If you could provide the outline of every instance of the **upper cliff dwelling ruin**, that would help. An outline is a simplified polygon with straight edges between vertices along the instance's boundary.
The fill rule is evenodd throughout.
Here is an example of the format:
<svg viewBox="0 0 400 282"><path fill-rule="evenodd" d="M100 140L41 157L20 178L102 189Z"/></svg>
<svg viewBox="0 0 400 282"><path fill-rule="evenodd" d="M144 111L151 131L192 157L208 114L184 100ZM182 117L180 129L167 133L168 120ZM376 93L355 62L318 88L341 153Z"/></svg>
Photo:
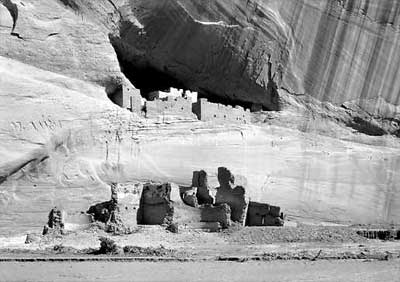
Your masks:
<svg viewBox="0 0 400 282"><path fill-rule="evenodd" d="M118 57L121 69L130 81L114 86L107 89L108 96L111 101L121 107L137 114L140 116L153 119L175 117L182 119L197 119L203 121L212 121L218 123L243 123L247 124L251 122L251 116L250 112L258 112L267 109L258 103L235 101L229 98L225 99L210 93L205 90L201 90L200 92L188 90L183 84L168 74L168 68L166 67L163 72L157 70L142 62L133 63L125 58L119 42L112 38Z"/></svg>
<svg viewBox="0 0 400 282"><path fill-rule="evenodd" d="M121 70L132 85L131 89L136 88L133 92L126 94L129 90L127 86L122 85L113 90L108 92L110 99L116 104L137 113L142 116L148 118L175 116L183 118L198 119L204 121L249 123L251 119L250 111L255 112L266 110L276 110L280 107L273 106L269 107L258 99L247 100L236 94L233 89L231 94L222 93L216 88L207 87L201 80L197 80L194 70L189 67L184 75L177 73L173 65L154 65L150 58L136 54L137 50L126 42L125 33L138 27L124 26L128 23L121 23L121 30L118 36L110 35L110 41L116 52ZM256 91L264 93L265 99L271 102L273 99L277 104L277 86L273 81L272 66L269 62L265 77L271 81ZM272 90L274 98L269 97ZM203 74L210 77L213 73ZM253 91L249 85L248 91ZM191 96L194 92L197 97ZM270 56L265 57L270 61ZM141 98L140 107L138 104Z"/></svg>
<svg viewBox="0 0 400 282"><path fill-rule="evenodd" d="M191 119L197 119L203 121L238 123L243 123L247 124L251 122L251 118L250 109L246 109L240 106L233 106L210 102L205 98L198 98L198 93L187 90L171 88L167 91L153 91L145 93L131 86L125 84L117 88L109 97L111 101L121 107L146 118L156 119L176 116L175 117ZM254 111L259 111L263 109L260 105L255 104L250 108Z"/></svg>

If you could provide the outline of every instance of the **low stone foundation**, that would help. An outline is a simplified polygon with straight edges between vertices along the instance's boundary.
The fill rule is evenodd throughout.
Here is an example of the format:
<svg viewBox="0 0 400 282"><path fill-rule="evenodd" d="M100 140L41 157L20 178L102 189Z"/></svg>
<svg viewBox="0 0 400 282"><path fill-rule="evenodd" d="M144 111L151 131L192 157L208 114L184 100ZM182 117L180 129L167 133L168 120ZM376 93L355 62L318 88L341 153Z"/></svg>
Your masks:
<svg viewBox="0 0 400 282"><path fill-rule="evenodd" d="M400 240L400 230L396 230L380 229L374 229L372 230L361 230L357 231L357 234L366 238L370 239L389 240Z"/></svg>

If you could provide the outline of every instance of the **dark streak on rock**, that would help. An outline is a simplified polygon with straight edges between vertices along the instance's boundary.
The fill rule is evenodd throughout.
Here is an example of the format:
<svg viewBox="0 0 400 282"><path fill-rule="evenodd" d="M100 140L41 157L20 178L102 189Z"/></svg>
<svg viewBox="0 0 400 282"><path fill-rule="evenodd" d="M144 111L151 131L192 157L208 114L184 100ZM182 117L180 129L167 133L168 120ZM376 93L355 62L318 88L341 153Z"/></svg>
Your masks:
<svg viewBox="0 0 400 282"><path fill-rule="evenodd" d="M14 31L17 23L18 17L18 8L16 4L15 4L10 0L0 0L0 4L1 3L6 7L10 14L13 20L13 26L11 31L11 35L14 35Z"/></svg>

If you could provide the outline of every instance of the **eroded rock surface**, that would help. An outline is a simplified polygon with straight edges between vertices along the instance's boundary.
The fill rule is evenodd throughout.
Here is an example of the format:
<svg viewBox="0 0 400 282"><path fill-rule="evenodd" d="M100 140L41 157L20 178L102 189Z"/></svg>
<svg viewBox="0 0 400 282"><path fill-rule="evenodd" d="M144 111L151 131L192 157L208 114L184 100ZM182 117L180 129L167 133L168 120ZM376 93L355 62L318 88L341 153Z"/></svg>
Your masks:
<svg viewBox="0 0 400 282"><path fill-rule="evenodd" d="M35 211L46 216L51 206L41 206L45 197L48 204L66 199L72 203L87 204L80 194L68 187L85 187L86 196L95 201L96 193L89 187L119 181L125 169L133 179L156 179L161 182L173 181L189 185L192 171L199 168L212 169L218 156L224 156L224 164L236 171L246 167L244 173L252 183L249 190L258 193L259 200L282 204L298 215L342 222L396 221L400 202L396 185L399 181L398 140L386 134L400 136L398 111L399 75L399 2L394 0L348 1L311 0L217 1L173 0L100 1L78 0L62 1L27 0L23 1L1 0L0 5L0 157L0 172L2 213L1 220L15 230L21 217L36 202ZM197 90L205 97L230 104L257 105L256 109L276 109L276 87L283 111L262 116L260 128L245 129L231 126L216 129L197 124L152 124L114 105L107 98L124 79L125 72L136 86L148 90L151 84L156 88L175 86ZM37 180L41 183L56 183L50 188L45 184L32 189L31 182ZM24 196L19 191L20 179L27 179ZM295 104L299 104L300 112L286 110ZM43 150L44 154L30 157L37 149ZM13 212L12 224L4 207ZM38 226L43 224L32 216L30 220ZM264 189L268 189L268 198L263 198ZM337 106L319 101L332 101ZM370 138L359 132L375 136Z"/></svg>
<svg viewBox="0 0 400 282"><path fill-rule="evenodd" d="M294 94L308 94L320 100L327 101L340 105L347 101L354 101L373 111L368 105L380 97L389 105L399 105L398 96L399 89L397 64L400 60L397 34L400 28L399 3L395 0L374 0L366 2L359 0L334 1L296 0L281 1L273 0L232 1L220 0L209 2L193 0L178 1L160 0L111 1L101 0L94 4L90 1L39 1L27 0L23 4L16 1L2 0L1 5L4 24L0 27L4 36L0 48L0 55L47 70L99 84L111 91L124 77L120 70L114 47L125 70L139 88L151 90L151 82L159 88L172 83L196 90L210 97L261 105L270 109L279 109L279 99L277 89L283 88ZM375 110L388 109L384 104L375 105Z"/></svg>
<svg viewBox="0 0 400 282"><path fill-rule="evenodd" d="M321 100L334 102L339 105L346 101L354 101L365 105L381 96L388 104L398 105L398 93L399 87L397 66L400 59L399 52L400 45L396 35L400 26L398 1L392 0L375 0L366 2L361 0L337 1L292 0L286 1L242 1L238 0L230 1L223 0L208 2L191 0L181 1L155 1L137 0L119 9L131 17L125 17L120 29L113 39L118 52L126 61L136 66L147 65L180 81L190 88L231 100L237 100L258 103L273 110L277 105L276 87L286 88L290 93L309 94ZM383 105L375 105L378 110Z"/></svg>

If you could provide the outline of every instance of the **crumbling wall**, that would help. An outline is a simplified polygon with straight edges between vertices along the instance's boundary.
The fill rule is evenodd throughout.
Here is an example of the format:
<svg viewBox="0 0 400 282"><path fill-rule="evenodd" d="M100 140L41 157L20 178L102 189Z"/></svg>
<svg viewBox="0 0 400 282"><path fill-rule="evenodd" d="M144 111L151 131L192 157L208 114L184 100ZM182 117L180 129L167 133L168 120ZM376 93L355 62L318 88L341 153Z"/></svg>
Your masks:
<svg viewBox="0 0 400 282"><path fill-rule="evenodd" d="M208 177L207 173L203 170L199 171L195 171L193 172L192 183L192 187L197 187L197 195L196 193L198 204L202 205L203 204L213 204L214 202L214 197L212 196L210 188L208 184Z"/></svg>
<svg viewBox="0 0 400 282"><path fill-rule="evenodd" d="M140 202L140 207L139 211L137 215L137 222L140 224L156 225L159 224L169 224L173 222L174 209L173 202L171 199L171 183L161 184L148 183L143 186L143 190Z"/></svg>
<svg viewBox="0 0 400 282"><path fill-rule="evenodd" d="M246 223L247 226L282 226L284 222L280 211L280 207L271 205L264 203L253 202L249 202Z"/></svg>
<svg viewBox="0 0 400 282"><path fill-rule="evenodd" d="M140 201L143 188L141 184L125 183L127 184L115 183L111 183L111 200L91 206L87 212L93 216L95 220L105 223L107 231L117 233L128 233L136 227L137 223L137 215L140 205Z"/></svg>
<svg viewBox="0 0 400 282"><path fill-rule="evenodd" d="M191 99L179 97L168 97L165 99L157 99L153 101L146 101L146 118L155 118L167 116L180 116L188 118L195 118L192 112L192 104Z"/></svg>
<svg viewBox="0 0 400 282"><path fill-rule="evenodd" d="M49 213L48 217L48 221L46 226L44 226L43 233L42 232L43 235L52 234L62 234L64 233L65 221L65 211L61 210L56 207L54 207Z"/></svg>
<svg viewBox="0 0 400 282"><path fill-rule="evenodd" d="M123 97L123 103L122 107L128 109L132 112L140 114L142 110L142 98L140 92L140 90L136 89L131 86L127 85L123 85L122 95Z"/></svg>
<svg viewBox="0 0 400 282"><path fill-rule="evenodd" d="M113 103L121 107L122 108L130 110L130 111L135 113L140 114L142 110L142 98L140 94L140 90L136 89L131 85L126 84L128 83L124 83L123 85L118 87L112 94L109 94L109 97Z"/></svg>
<svg viewBox="0 0 400 282"><path fill-rule="evenodd" d="M231 210L231 219L236 222L240 223L244 225L246 221L247 210L248 206L248 200L246 194L246 190L247 180L242 176L238 176L236 181L235 176L228 169L224 167L218 167L218 180L220 185L217 189L216 197L215 201L216 205L225 203L228 204Z"/></svg>
<svg viewBox="0 0 400 282"><path fill-rule="evenodd" d="M212 103L208 102L206 98L200 98L197 102L193 104L192 109L193 113L197 116L199 120L206 121L222 122L243 123L250 123L251 119L251 115L249 110L239 106L231 107L233 106L227 106L220 104Z"/></svg>
<svg viewBox="0 0 400 282"><path fill-rule="evenodd" d="M187 190L182 193L182 199L185 204L194 207L198 207L199 203L198 204L197 191L197 187L192 187L189 189L185 189Z"/></svg>
<svg viewBox="0 0 400 282"><path fill-rule="evenodd" d="M201 213L201 221L204 222L218 222L220 223L222 228L226 228L230 226L231 224L231 210L229 205L227 204L221 204L217 206L207 205L200 207Z"/></svg>

